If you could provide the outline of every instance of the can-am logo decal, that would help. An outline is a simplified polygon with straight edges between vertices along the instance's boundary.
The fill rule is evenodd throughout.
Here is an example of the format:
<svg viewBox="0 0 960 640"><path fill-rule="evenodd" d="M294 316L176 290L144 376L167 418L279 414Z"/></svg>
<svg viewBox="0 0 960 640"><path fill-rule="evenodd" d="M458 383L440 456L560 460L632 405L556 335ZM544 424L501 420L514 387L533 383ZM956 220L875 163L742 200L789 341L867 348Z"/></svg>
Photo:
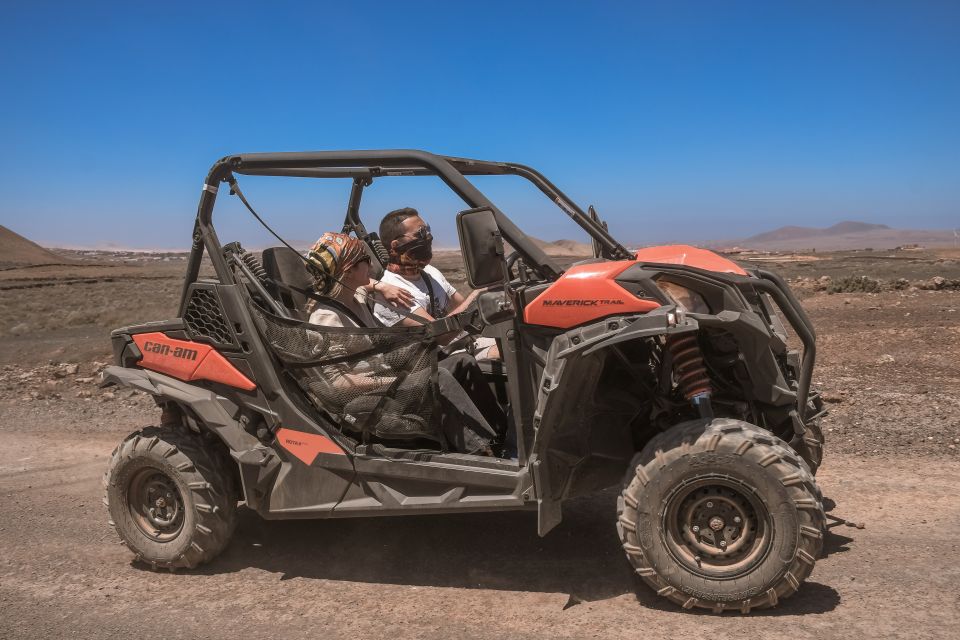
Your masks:
<svg viewBox="0 0 960 640"><path fill-rule="evenodd" d="M204 380L223 384L248 391L254 390L257 385L243 374L224 356L208 345L172 338L160 332L133 334L132 339L142 356L137 363L143 368L188 382Z"/></svg>
<svg viewBox="0 0 960 640"><path fill-rule="evenodd" d="M569 299L567 300L544 300L544 306L596 306L625 305L624 301L619 299Z"/></svg>
<svg viewBox="0 0 960 640"><path fill-rule="evenodd" d="M147 341L142 350L163 355L170 355L176 358L180 358L190 360L196 360L198 354L198 350L189 349L182 347L171 348L170 345Z"/></svg>

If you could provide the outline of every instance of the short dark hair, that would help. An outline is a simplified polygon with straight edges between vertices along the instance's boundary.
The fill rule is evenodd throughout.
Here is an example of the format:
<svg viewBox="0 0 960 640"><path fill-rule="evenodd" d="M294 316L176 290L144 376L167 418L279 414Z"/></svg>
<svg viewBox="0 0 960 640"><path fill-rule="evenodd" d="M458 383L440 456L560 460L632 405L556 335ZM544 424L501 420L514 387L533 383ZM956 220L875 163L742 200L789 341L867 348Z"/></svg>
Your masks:
<svg viewBox="0 0 960 640"><path fill-rule="evenodd" d="M406 220L413 217L418 217L420 213L415 209L410 207L406 207L391 211L384 216L379 226L379 236L385 248L389 251L393 241L403 235L402 223Z"/></svg>

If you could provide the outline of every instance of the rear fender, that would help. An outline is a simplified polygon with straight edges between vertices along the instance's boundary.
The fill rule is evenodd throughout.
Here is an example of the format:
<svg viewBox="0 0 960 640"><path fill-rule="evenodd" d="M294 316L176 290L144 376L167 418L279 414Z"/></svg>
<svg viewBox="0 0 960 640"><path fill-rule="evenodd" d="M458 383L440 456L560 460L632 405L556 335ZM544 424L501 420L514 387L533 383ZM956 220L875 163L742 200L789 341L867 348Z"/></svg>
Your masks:
<svg viewBox="0 0 960 640"><path fill-rule="evenodd" d="M250 507L256 509L265 489L271 484L281 462L272 449L263 446L258 439L245 431L235 416L239 416L239 408L232 401L211 391L181 381L169 376L148 370L109 366L101 374L101 386L122 386L145 392L155 397L160 402L174 402L182 408L188 409L207 429L221 440L238 465L245 499Z"/></svg>
<svg viewBox="0 0 960 640"><path fill-rule="evenodd" d="M240 409L230 400L211 391L178 380L170 376L143 369L131 369L115 366L108 366L102 374L101 386L117 385L135 388L167 401L172 401L191 409L211 432L218 436L228 447L231 451L242 451L256 447L260 444L257 438L246 432L233 416L238 415Z"/></svg>

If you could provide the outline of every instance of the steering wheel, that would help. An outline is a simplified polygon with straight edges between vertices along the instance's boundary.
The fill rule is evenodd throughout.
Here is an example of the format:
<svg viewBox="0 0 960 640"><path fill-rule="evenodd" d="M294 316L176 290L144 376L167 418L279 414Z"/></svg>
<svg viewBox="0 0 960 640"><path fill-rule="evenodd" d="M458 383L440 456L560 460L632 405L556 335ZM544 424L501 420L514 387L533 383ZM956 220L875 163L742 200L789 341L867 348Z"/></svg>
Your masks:
<svg viewBox="0 0 960 640"><path fill-rule="evenodd" d="M507 276L511 282L521 279L521 275L519 271L515 274L513 272L513 266L517 263L521 256L517 251L513 251L505 259ZM542 281L545 279L543 274L538 268L523 263L523 266L527 273L528 278L536 281ZM534 278L529 278L530 274L533 274Z"/></svg>
<svg viewBox="0 0 960 640"><path fill-rule="evenodd" d="M511 281L514 279L514 275L512 272L513 267L516 262L520 257L520 255L517 251L513 251L505 258L506 266L506 272L508 277ZM516 275L519 277L519 274Z"/></svg>
<svg viewBox="0 0 960 640"><path fill-rule="evenodd" d="M463 333L455 338L454 340L440 348L440 352L444 356L448 355L452 352L464 347L467 344L475 339L475 336L481 333L485 324L480 313L477 298L475 298L465 309L456 315L463 317L462 326ZM496 286L487 289L484 291L494 290L498 287Z"/></svg>
<svg viewBox="0 0 960 640"><path fill-rule="evenodd" d="M476 336L482 333L486 323L479 309L479 294L465 309L457 314L461 319L462 333L449 343L440 348L441 357L445 357L475 340ZM504 286L501 282L481 290L482 294L503 290Z"/></svg>

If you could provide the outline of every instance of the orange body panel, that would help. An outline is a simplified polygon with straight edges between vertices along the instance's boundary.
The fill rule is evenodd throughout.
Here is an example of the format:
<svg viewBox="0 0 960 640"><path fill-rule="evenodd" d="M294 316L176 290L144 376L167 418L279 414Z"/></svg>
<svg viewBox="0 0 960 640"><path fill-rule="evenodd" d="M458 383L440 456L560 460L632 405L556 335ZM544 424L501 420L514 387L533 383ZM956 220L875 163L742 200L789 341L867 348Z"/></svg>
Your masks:
<svg viewBox="0 0 960 640"><path fill-rule="evenodd" d="M645 313L659 307L660 303L654 300L637 298L614 281L617 276L635 263L631 261L615 261L575 266L566 271L563 275L525 308L524 317L526 323L559 328L569 328L615 314Z"/></svg>
<svg viewBox="0 0 960 640"><path fill-rule="evenodd" d="M319 453L325 453L337 455L347 455L339 446L326 436L296 431L282 427L276 433L276 440L282 447L307 465L311 465Z"/></svg>
<svg viewBox="0 0 960 640"><path fill-rule="evenodd" d="M659 263L684 265L709 271L747 275L745 271L734 262L711 251L687 245L670 245L640 249L635 256L639 262Z"/></svg>
<svg viewBox="0 0 960 640"><path fill-rule="evenodd" d="M132 335L133 340L143 355L138 364L144 368L166 374L185 381L204 380L221 383L248 391L255 389L256 385L239 371L222 355L209 345L171 338L159 332Z"/></svg>
<svg viewBox="0 0 960 640"><path fill-rule="evenodd" d="M566 329L611 315L648 312L660 306L658 301L636 297L615 282L615 278L628 268L638 262L684 265L704 270L742 275L748 274L734 262L711 251L687 245L669 245L642 249L636 253L636 260L602 262L572 267L524 309L524 318L527 323Z"/></svg>

